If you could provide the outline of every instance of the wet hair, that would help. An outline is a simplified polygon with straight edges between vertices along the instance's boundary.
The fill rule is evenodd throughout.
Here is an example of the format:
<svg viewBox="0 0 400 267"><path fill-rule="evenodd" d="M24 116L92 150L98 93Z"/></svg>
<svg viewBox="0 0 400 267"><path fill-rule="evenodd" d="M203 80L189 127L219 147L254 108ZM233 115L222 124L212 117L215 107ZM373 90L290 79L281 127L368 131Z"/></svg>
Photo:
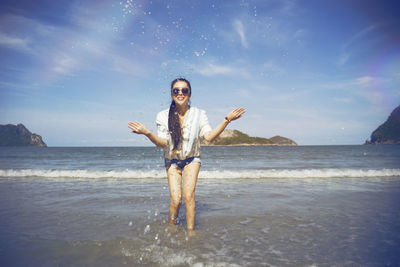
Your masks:
<svg viewBox="0 0 400 267"><path fill-rule="evenodd" d="M173 150L177 149L182 138L181 128L178 114L176 110L176 104L174 100L172 100L169 111L168 120L168 129L171 135L173 143ZM186 82L186 83L189 88L189 96L191 96L191 86L189 81L184 78L176 78L178 79L174 79L171 83L171 96L172 94L172 90L174 87L175 83L179 81Z"/></svg>

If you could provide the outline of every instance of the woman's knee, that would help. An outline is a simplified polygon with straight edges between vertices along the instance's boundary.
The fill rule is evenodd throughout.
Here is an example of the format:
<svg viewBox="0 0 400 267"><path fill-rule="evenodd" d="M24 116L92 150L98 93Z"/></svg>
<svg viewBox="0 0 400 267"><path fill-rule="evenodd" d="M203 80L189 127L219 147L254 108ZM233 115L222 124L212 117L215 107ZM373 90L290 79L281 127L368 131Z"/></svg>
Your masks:
<svg viewBox="0 0 400 267"><path fill-rule="evenodd" d="M193 191L184 191L183 196L185 203L190 203L188 202L194 201L195 197L195 192Z"/></svg>
<svg viewBox="0 0 400 267"><path fill-rule="evenodd" d="M176 208L178 208L180 205L182 201L182 197L181 196L177 196L175 197L171 197L170 200L170 205Z"/></svg>

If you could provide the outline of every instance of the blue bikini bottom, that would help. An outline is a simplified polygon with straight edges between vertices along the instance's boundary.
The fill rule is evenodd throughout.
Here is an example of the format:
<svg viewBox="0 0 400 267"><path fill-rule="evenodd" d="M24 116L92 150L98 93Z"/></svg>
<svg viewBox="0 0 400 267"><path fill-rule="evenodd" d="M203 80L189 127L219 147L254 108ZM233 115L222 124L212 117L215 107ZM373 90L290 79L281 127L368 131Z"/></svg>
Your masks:
<svg viewBox="0 0 400 267"><path fill-rule="evenodd" d="M176 165L178 167L182 170L188 164L192 162L197 162L201 163L201 161L199 157L190 157L183 160L173 159L166 159L165 157L165 167L168 168L172 165Z"/></svg>

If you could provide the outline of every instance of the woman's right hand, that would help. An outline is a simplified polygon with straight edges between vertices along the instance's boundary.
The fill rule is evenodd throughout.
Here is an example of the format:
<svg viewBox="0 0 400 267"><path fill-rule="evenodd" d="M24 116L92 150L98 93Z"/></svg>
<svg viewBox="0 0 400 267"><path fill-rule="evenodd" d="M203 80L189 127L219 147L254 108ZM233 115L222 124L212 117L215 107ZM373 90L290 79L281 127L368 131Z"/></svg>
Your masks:
<svg viewBox="0 0 400 267"><path fill-rule="evenodd" d="M141 122L134 121L136 122L129 122L128 127L128 128L132 129L132 133L148 135L149 131L146 126L140 123Z"/></svg>
<svg viewBox="0 0 400 267"><path fill-rule="evenodd" d="M228 122L239 119L245 112L245 109L243 108L237 108L235 109L229 113L226 117L228 120Z"/></svg>

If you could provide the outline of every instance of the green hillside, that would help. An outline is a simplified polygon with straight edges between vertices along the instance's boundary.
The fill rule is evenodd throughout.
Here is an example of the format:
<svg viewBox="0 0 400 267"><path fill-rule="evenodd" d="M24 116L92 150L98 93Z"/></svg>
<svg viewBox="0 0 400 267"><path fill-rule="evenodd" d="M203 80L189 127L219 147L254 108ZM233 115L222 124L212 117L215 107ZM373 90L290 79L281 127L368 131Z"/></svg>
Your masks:
<svg viewBox="0 0 400 267"><path fill-rule="evenodd" d="M298 145L294 141L288 138L283 137L279 136L276 136L272 138L254 137L250 136L249 135L237 130L226 130L217 138L211 143L204 141L201 143L204 145L218 145L222 146L227 145L225 146L234 145Z"/></svg>

